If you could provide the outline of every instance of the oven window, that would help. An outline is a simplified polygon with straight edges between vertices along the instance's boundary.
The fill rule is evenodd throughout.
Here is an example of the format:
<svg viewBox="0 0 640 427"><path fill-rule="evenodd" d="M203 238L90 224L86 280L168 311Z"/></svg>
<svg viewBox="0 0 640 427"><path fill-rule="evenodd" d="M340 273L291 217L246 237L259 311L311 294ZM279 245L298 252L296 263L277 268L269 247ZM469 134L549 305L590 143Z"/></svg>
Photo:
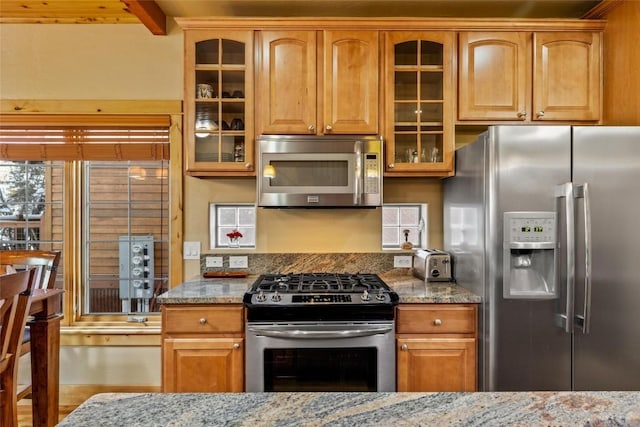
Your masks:
<svg viewBox="0 0 640 427"><path fill-rule="evenodd" d="M274 349L266 349L264 353L264 391L282 392L291 391L359 391L372 392L377 390L377 351L375 347L367 348L337 348Z"/></svg>
<svg viewBox="0 0 640 427"><path fill-rule="evenodd" d="M314 161L271 161L270 164L276 169L276 175L270 181L270 187L309 187L318 186L347 187L349 184L349 162L340 160L330 161L312 160Z"/></svg>

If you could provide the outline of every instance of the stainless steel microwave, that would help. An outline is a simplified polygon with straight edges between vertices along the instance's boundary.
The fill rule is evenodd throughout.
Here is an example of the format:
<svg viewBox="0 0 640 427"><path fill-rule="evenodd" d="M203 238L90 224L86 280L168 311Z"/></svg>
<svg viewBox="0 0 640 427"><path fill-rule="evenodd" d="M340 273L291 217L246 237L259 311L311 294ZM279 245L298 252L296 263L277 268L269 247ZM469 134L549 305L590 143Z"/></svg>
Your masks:
<svg viewBox="0 0 640 427"><path fill-rule="evenodd" d="M382 205L382 151L383 145L380 137L372 136L322 136L264 135L258 138L258 174L257 181L258 207L375 207Z"/></svg>

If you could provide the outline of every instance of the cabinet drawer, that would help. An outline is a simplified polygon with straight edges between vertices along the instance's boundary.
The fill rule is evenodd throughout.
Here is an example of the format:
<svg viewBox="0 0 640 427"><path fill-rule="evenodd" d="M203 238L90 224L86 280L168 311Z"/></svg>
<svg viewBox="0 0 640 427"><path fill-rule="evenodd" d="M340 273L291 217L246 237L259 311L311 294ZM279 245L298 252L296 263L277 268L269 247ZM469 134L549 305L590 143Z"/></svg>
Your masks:
<svg viewBox="0 0 640 427"><path fill-rule="evenodd" d="M421 305L405 304L397 307L396 325L397 333L404 334L475 334L476 330L477 317L475 305L458 305L436 304Z"/></svg>
<svg viewBox="0 0 640 427"><path fill-rule="evenodd" d="M207 306L191 306L187 307L183 306L165 306L163 309L163 328L166 333L239 333L243 332L243 308L240 306L219 306L215 307Z"/></svg>

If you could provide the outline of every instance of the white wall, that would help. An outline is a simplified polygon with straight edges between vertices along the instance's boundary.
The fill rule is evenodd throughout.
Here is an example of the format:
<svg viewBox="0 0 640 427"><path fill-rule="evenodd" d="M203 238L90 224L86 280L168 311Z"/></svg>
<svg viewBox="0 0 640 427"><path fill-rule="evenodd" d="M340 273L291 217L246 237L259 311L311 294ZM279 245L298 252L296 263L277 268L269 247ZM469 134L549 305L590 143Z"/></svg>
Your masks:
<svg viewBox="0 0 640 427"><path fill-rule="evenodd" d="M56 99L182 100L183 86L183 32L173 24L167 36L154 36L144 26L132 24L110 25L64 25L1 24L0 29L0 98L37 100ZM60 361L61 384L142 385L160 386L160 347L104 347L78 346L61 348ZM27 356L21 360L20 382L29 381L29 361Z"/></svg>

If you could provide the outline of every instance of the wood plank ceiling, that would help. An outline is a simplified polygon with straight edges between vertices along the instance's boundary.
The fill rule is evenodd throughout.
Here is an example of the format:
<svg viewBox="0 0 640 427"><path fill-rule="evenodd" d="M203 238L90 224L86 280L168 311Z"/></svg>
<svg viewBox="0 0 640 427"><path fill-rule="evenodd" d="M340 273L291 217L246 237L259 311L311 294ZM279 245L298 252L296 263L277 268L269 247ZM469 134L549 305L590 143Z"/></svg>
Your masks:
<svg viewBox="0 0 640 427"><path fill-rule="evenodd" d="M95 24L143 24L155 35L166 35L166 17L213 16L245 16L320 17L333 16L360 17L389 16L461 18L471 17L490 18L583 18L590 10L619 0L431 0L221 0L38 0L0 0L0 24L11 23L27 23L50 24L62 23Z"/></svg>
<svg viewBox="0 0 640 427"><path fill-rule="evenodd" d="M166 35L166 16L155 1L149 0L11 0L0 0L0 24L9 23L67 24L71 23L86 24L144 24L154 35Z"/></svg>

